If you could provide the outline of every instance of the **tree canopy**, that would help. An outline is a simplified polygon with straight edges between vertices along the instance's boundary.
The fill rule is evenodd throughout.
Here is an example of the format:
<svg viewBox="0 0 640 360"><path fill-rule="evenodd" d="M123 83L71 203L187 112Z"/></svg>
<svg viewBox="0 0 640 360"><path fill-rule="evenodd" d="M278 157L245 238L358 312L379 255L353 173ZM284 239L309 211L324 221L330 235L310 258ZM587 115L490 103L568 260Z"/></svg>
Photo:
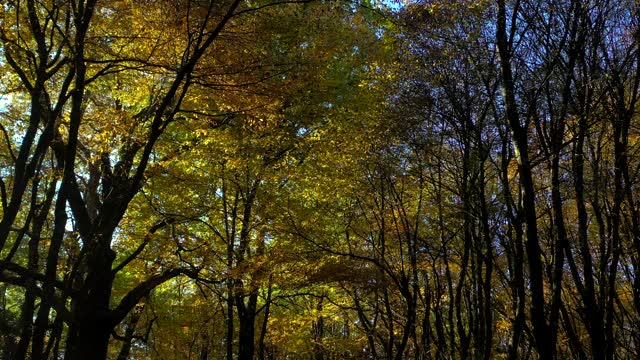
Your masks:
<svg viewBox="0 0 640 360"><path fill-rule="evenodd" d="M0 359L317 359L601 359L640 358L640 120L640 6L636 0L524 0L458 1L422 0L403 2L297 0L273 1L223 0L6 0L0 9Z"/></svg>

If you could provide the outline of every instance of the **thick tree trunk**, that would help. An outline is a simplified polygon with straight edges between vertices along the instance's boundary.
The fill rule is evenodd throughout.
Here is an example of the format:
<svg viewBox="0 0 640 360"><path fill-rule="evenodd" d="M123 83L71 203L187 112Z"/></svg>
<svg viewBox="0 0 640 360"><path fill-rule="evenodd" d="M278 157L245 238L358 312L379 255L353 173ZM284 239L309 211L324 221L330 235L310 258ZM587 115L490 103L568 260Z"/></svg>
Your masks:
<svg viewBox="0 0 640 360"><path fill-rule="evenodd" d="M99 360L106 359L110 336L115 324L111 316L109 306L113 281L112 264L115 259L115 253L103 242L111 238L111 234L107 234L97 241L102 241L101 247L94 250L86 264L88 276L83 283L82 294L72 303L72 321L69 332L65 354L65 360L75 360L94 359Z"/></svg>
<svg viewBox="0 0 640 360"><path fill-rule="evenodd" d="M241 316L239 316L239 339L238 360L252 360L254 356L255 348L255 320L256 316L255 311L247 311Z"/></svg>
<svg viewBox="0 0 640 360"><path fill-rule="evenodd" d="M86 306L81 306L82 310L74 312L79 318L74 333L69 335L74 337L68 340L65 352L65 360L95 359L100 360L107 358L107 352L110 335L113 328L108 320L101 317L97 316Z"/></svg>

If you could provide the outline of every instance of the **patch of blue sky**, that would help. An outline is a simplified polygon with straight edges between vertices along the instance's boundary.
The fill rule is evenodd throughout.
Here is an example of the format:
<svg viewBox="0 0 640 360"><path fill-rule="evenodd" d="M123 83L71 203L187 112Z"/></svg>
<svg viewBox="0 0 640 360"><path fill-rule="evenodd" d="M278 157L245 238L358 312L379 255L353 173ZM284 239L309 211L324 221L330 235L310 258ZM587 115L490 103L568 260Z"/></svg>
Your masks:
<svg viewBox="0 0 640 360"><path fill-rule="evenodd" d="M12 99L11 95L9 94L5 95L0 95L0 111L4 111L7 110L8 105L11 103Z"/></svg>
<svg viewBox="0 0 640 360"><path fill-rule="evenodd" d="M411 1L407 0L373 0L372 3L375 7L375 5L380 5L394 11L398 11L404 8Z"/></svg>

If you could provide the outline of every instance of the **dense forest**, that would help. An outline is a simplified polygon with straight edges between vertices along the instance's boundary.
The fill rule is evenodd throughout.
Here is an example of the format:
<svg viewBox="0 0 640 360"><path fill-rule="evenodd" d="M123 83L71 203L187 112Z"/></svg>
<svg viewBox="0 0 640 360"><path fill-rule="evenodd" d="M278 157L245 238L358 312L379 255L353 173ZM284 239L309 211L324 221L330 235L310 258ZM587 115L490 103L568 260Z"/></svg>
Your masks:
<svg viewBox="0 0 640 360"><path fill-rule="evenodd" d="M0 5L0 359L160 359L639 359L640 353L640 113L640 4L635 0L425 0L404 2L356 0L3 0Z"/></svg>

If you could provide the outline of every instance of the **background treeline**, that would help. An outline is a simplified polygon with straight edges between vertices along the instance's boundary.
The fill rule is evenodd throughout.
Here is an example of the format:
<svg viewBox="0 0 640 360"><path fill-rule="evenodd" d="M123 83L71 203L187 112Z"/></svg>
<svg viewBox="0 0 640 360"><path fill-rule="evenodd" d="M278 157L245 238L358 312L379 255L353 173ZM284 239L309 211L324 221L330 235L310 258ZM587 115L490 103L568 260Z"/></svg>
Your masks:
<svg viewBox="0 0 640 360"><path fill-rule="evenodd" d="M640 4L631 0L420 1L406 4L332 1L162 0L8 0L0 4L0 357L8 359L458 359L640 359L640 123L636 109L640 99Z"/></svg>

